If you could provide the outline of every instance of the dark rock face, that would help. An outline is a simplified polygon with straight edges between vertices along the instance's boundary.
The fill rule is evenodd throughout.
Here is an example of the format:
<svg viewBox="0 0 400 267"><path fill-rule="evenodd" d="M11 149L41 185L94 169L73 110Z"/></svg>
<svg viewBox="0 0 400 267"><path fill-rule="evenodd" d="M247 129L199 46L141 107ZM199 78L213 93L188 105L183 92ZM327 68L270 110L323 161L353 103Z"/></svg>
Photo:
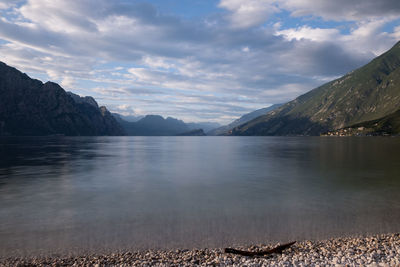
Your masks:
<svg viewBox="0 0 400 267"><path fill-rule="evenodd" d="M121 127L106 109L99 108L93 98L88 98L78 99L76 95L72 96L66 93L58 84L51 82L43 83L38 80L32 79L18 70L0 62L0 135L31 135L35 136L42 135L62 134L67 135L123 135L124 133Z"/></svg>
<svg viewBox="0 0 400 267"><path fill-rule="evenodd" d="M97 103L93 97L89 96L82 97L78 95L71 92L67 92L68 95L72 97L75 102L79 104L86 103L91 105L97 108L99 108L98 104Z"/></svg>

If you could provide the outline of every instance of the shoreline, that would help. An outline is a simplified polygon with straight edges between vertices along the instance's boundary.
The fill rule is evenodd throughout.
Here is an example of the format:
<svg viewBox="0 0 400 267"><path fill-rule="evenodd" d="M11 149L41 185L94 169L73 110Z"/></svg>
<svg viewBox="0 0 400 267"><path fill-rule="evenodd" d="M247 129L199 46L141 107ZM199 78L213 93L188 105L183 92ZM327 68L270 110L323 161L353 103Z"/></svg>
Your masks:
<svg viewBox="0 0 400 267"><path fill-rule="evenodd" d="M356 265L369 266L400 266L400 233L373 235L366 237L349 237L335 238L318 241L302 241L296 243L281 254L274 254L270 256L261 256L251 257L225 253L224 248L212 249L153 250L122 252L105 254L90 254L68 257L20 257L0 258L0 266L336 266ZM278 244L262 244L253 246L235 248L244 250L257 251L272 248Z"/></svg>

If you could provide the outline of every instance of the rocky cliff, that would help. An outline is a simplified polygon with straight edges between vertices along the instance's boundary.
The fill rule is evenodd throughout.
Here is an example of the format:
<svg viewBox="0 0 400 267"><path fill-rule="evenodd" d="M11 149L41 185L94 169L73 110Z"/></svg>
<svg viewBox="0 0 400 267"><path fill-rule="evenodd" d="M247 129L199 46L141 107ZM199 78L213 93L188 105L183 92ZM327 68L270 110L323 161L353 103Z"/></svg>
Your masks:
<svg viewBox="0 0 400 267"><path fill-rule="evenodd" d="M93 98L81 98L76 95L72 96L66 92L58 84L51 82L42 83L41 81L32 79L25 74L1 62L0 63L0 135L6 135L31 136L60 134L73 136L80 135L123 135L124 133L121 127L111 114L103 107L99 108Z"/></svg>

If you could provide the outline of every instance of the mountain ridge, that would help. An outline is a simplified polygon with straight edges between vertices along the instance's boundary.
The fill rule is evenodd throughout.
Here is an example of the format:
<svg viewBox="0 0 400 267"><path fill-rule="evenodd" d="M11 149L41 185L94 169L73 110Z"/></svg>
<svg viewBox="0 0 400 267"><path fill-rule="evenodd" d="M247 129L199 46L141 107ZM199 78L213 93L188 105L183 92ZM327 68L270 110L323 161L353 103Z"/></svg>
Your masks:
<svg viewBox="0 0 400 267"><path fill-rule="evenodd" d="M199 130L202 130L204 132L213 128L220 125L219 124L210 122L187 123L181 120L175 118L169 117L165 118L160 115L146 115L141 118L134 121L132 120L128 121L125 116L123 116L117 113L113 113L113 115L120 124L128 135L136 136L140 135L149 136L174 136L179 135L188 134L192 132L200 134Z"/></svg>
<svg viewBox="0 0 400 267"><path fill-rule="evenodd" d="M172 136L191 131L190 130L189 127L181 120L169 117L165 118L159 115L146 115L145 117L135 122L128 122L119 117L118 121L125 131L127 135L134 136Z"/></svg>
<svg viewBox="0 0 400 267"><path fill-rule="evenodd" d="M0 135L17 135L15 136L28 135L34 136L43 135L53 135L57 134L66 135L123 135L124 133L121 127L111 115L105 107L98 107L97 103L91 98L81 98L77 95L71 96L59 84L49 81L44 83L36 79L32 79L26 74L0 61ZM94 103L86 103L93 100Z"/></svg>
<svg viewBox="0 0 400 267"><path fill-rule="evenodd" d="M366 121L378 119L394 112L398 109L400 101L400 42L397 42L391 49L371 61L367 64L339 78L329 82L310 91L285 104L274 111L232 129L232 135L314 135Z"/></svg>
<svg viewBox="0 0 400 267"><path fill-rule="evenodd" d="M393 113L376 120L362 122L357 124L325 133L321 134L324 136L375 136L396 135L400 135L400 109Z"/></svg>
<svg viewBox="0 0 400 267"><path fill-rule="evenodd" d="M284 104L274 104L266 108L262 108L243 115L239 118L230 123L230 124L219 127L207 132L207 135L225 135L229 133L232 129L245 123L251 120L267 113L279 107Z"/></svg>

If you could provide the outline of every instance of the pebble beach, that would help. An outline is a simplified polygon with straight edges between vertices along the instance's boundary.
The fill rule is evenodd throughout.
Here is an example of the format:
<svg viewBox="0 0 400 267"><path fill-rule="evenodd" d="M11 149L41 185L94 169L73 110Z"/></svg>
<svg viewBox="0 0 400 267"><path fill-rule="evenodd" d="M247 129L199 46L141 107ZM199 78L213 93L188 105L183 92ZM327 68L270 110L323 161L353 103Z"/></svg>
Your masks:
<svg viewBox="0 0 400 267"><path fill-rule="evenodd" d="M131 251L99 255L94 254L69 257L43 257L21 258L0 258L0 266L124 266L400 266L400 234L390 234L365 237L354 237L338 238L320 241L302 241L296 243L281 254L275 254L268 256L261 256L253 257L230 254L224 252L224 248L216 249L171 250L167 251L156 250L138 251ZM279 244L260 244L255 246L245 247L234 247L241 250L258 251L271 248Z"/></svg>

